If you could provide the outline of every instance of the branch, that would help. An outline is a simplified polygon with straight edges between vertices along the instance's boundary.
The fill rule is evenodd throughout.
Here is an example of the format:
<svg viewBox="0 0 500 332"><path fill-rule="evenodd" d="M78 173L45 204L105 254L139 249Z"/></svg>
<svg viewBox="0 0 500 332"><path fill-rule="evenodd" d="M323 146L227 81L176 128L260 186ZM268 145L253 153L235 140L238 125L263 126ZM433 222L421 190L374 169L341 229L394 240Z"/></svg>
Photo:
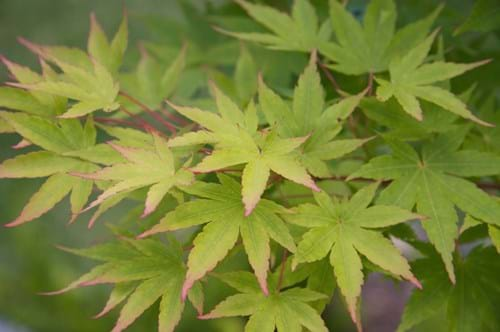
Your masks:
<svg viewBox="0 0 500 332"><path fill-rule="evenodd" d="M133 103L138 106L144 111L150 115L157 121L166 127L169 132L174 135L176 134L176 128L174 125L167 121L157 113L153 110L149 108L149 107L130 95L122 91L120 91L120 95L124 97Z"/></svg>
<svg viewBox="0 0 500 332"><path fill-rule="evenodd" d="M329 70L327 66L318 59L317 63L325 75L332 85L334 89L339 95L344 96L348 96L349 94L343 90L342 90L340 86L335 79L333 75Z"/></svg>

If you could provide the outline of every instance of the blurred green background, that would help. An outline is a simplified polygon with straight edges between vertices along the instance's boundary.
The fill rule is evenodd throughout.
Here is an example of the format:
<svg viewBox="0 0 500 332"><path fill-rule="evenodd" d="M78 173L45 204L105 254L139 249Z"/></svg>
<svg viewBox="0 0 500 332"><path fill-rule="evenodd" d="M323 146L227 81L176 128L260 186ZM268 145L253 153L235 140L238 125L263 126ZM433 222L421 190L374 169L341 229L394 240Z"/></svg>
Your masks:
<svg viewBox="0 0 500 332"><path fill-rule="evenodd" d="M118 217L118 212L107 214L93 229L88 230L84 219L70 226L66 225L69 218L67 201L41 218L20 228L0 229L0 332L29 331L65 332L94 331L107 331L112 327L117 314L116 310L106 317L98 320L90 319L105 303L109 290L104 286L82 289L58 296L40 296L38 292L59 289L88 269L90 262L70 255L55 248L56 244L75 247L83 247L110 238L111 234L104 225ZM115 0L0 0L0 54L19 63L36 66L36 59L16 41L21 36L42 44L60 44L85 48L89 25L89 15L93 10L106 31L113 32L121 18L123 1ZM156 22L183 21L181 6L174 0L130 0L125 2L130 14L130 61L137 57L137 43L141 40L153 39L161 43L162 36L175 36L178 32L174 30L158 34L158 24L155 33L145 22L154 17ZM408 289L397 286L374 275L368 282L364 298L368 311L365 315L367 330L381 332L395 330ZM13 220L41 182L37 180L1 180L0 185L0 224ZM243 325L239 319L218 320L213 322L197 322L193 309L189 307L178 331L241 331ZM478 50L476 36L465 36L457 51L465 62L468 57L477 60L480 52L481 58L498 56L500 48L497 35L492 34L485 49ZM467 14L473 1L454 0L446 1L448 5L441 18L445 32L449 33ZM427 13L437 5L437 1L431 0L416 1L398 1L401 20L408 22ZM336 295L334 302L326 311L326 318L333 331L349 331L353 329L339 299ZM131 327L129 331L155 331L157 322L157 308L153 307ZM488 67L487 72L480 69L460 83L465 87L481 75L482 84L492 84L497 80L495 67ZM0 160L5 160L15 154L9 147L17 143L18 138L13 135L2 135L0 139ZM207 308L226 294L209 294ZM362 12L366 1L352 1L352 9ZM0 70L0 78L2 82L8 78L3 66ZM193 0L194 7L201 7L204 1ZM273 3L287 4L287 1L267 1ZM438 331L438 326L431 326L431 331ZM224 1L210 1L215 5Z"/></svg>

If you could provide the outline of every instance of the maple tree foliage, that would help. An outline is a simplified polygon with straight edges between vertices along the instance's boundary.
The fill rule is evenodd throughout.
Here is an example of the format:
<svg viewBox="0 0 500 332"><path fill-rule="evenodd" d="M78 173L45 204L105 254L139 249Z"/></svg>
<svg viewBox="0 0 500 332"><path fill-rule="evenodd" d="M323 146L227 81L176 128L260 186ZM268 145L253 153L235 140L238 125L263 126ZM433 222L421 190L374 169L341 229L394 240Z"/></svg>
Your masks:
<svg viewBox="0 0 500 332"><path fill-rule="evenodd" d="M334 296L340 296L359 332L364 326L360 297L366 274L379 273L400 283L409 282L414 286L398 331L407 331L445 310L444 324L452 331L495 331L500 329L498 284L500 241L500 201L498 197L500 173L499 116L494 90L473 86L463 92L453 89L449 80L489 64L490 60L463 61L447 60L446 37L436 23L445 6L439 6L420 19L398 27L398 11L393 0L370 0L360 21L342 1L331 0L324 7L305 0L295 0L289 11L241 0L228 5L245 23L213 17L211 23L219 44L208 48L190 27L185 29L185 40L167 47L153 43L141 43L139 62L123 67L129 43L127 12L111 40L92 13L87 50L19 41L40 58L40 72L1 57L12 79L0 88L0 133L18 135L17 155L0 163L0 179L39 178L45 179L8 228L34 221L69 196L72 224L92 210L87 226L92 227L104 213L118 205L125 211L137 204L142 213L131 215L135 225L126 230L113 228L115 240L85 249L61 248L66 251L98 261L98 265L54 295L85 286L113 284L113 290L99 318L123 303L113 331L123 331L158 300L158 330L173 331L183 316L186 300L197 310L199 320L246 316L245 331L328 331L321 314ZM203 306L205 292L217 279L237 291L208 310ZM475 27L484 5L480 0L469 19L456 30L457 34L472 30L488 31L496 26Z"/></svg>

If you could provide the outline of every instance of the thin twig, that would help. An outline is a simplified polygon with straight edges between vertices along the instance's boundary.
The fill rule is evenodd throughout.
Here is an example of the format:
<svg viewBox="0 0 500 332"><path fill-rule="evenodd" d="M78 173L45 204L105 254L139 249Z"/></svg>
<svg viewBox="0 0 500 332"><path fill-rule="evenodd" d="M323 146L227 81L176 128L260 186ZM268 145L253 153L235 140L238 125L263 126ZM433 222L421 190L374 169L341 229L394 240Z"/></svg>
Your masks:
<svg viewBox="0 0 500 332"><path fill-rule="evenodd" d="M96 117L93 119L97 122L104 123L121 124L121 125L133 127L138 128L142 128L142 126L134 122L118 119L108 118Z"/></svg>
<svg viewBox="0 0 500 332"><path fill-rule="evenodd" d="M161 109L162 113L169 119L173 121L182 126L186 126L192 123L188 121L180 117L179 117L165 109Z"/></svg>
<svg viewBox="0 0 500 332"><path fill-rule="evenodd" d="M145 130L148 131L155 131L154 127L145 120L129 111L129 110L122 106L120 108L121 112L122 111L126 114L135 122Z"/></svg>
<svg viewBox="0 0 500 332"><path fill-rule="evenodd" d="M176 127L174 125L167 121L157 113L146 105L141 102L135 98L126 93L122 91L120 91L120 95L126 98L130 101L138 106L144 111L150 115L157 121L166 127L169 132L174 135L175 135L176 131Z"/></svg>
<svg viewBox="0 0 500 332"><path fill-rule="evenodd" d="M340 86L336 80L333 75L329 70L327 66L318 59L317 63L325 75L332 85L334 89L339 95L344 96L348 96L349 94L343 90L342 90Z"/></svg>

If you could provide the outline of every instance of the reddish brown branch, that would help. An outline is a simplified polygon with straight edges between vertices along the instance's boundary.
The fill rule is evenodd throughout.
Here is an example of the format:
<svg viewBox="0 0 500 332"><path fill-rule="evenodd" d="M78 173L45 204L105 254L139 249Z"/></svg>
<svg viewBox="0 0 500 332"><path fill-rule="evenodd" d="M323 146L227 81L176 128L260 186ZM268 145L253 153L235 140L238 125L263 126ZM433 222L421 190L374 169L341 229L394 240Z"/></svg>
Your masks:
<svg viewBox="0 0 500 332"><path fill-rule="evenodd" d="M126 126L138 128L138 129L143 128L142 126L134 122L118 119L109 118L95 117L94 119L96 122L103 123L118 124Z"/></svg>
<svg viewBox="0 0 500 332"><path fill-rule="evenodd" d="M320 67L324 74L330 82L334 89L339 95L343 96L347 96L349 94L342 90L340 86L327 66L324 64L318 59L317 63L319 67Z"/></svg>
<svg viewBox="0 0 500 332"><path fill-rule="evenodd" d="M176 131L176 127L172 124L166 120L153 110L149 108L149 107L130 95L122 91L121 90L120 95L126 98L130 101L138 106L144 111L154 118L154 119L160 123L165 126L170 133L175 135Z"/></svg>

